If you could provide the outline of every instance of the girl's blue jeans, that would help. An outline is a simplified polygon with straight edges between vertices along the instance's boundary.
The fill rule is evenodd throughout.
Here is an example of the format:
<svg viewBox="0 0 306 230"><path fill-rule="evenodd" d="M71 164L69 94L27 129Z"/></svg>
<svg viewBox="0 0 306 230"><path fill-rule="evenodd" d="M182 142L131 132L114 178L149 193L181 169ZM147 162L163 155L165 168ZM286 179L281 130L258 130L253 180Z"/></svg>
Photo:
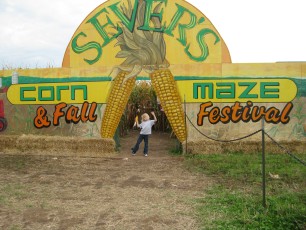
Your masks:
<svg viewBox="0 0 306 230"><path fill-rule="evenodd" d="M139 146L141 143L143 139L144 141L144 152L142 153L147 154L148 154L148 141L149 135L146 135L140 134L137 141L135 145L132 149L133 153L135 153L139 150Z"/></svg>

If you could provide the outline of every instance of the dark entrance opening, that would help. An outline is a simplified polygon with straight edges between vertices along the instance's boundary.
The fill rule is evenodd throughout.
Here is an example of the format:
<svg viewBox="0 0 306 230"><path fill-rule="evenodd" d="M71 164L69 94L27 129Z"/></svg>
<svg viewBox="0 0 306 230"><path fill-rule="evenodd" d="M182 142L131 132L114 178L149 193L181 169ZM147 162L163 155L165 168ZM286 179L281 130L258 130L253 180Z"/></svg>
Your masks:
<svg viewBox="0 0 306 230"><path fill-rule="evenodd" d="M140 131L137 127L135 120L137 116L140 124L141 122L141 116L144 112L150 115L150 119L154 119L151 113L153 110L157 118L157 123L153 126L152 130L152 134L150 139L155 138L162 138L162 141L154 140L154 143L157 144L160 142L160 146L153 146L149 144L150 148L156 149L160 148L164 152L166 147L169 153L171 151L177 151L179 147L179 142L176 138L172 131L171 126L163 109L149 80L140 80L142 81L137 81L130 96L124 112L122 116L118 127L115 135L115 139L117 148L120 152L124 151L128 151L131 149L129 147L123 145L121 140L128 137L132 137L130 145L131 148L135 141ZM169 141L170 142L165 145L165 141Z"/></svg>

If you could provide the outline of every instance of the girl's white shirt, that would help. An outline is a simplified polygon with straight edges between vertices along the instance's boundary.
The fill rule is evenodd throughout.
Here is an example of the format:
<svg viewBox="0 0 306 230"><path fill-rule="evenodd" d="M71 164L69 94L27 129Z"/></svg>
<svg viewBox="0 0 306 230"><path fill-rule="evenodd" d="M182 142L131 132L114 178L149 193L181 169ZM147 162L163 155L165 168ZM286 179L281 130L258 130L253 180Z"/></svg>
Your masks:
<svg viewBox="0 0 306 230"><path fill-rule="evenodd" d="M147 121L143 121L139 126L141 129L140 134L145 135L150 135L152 132L152 127L155 123L155 121L153 120L149 120Z"/></svg>

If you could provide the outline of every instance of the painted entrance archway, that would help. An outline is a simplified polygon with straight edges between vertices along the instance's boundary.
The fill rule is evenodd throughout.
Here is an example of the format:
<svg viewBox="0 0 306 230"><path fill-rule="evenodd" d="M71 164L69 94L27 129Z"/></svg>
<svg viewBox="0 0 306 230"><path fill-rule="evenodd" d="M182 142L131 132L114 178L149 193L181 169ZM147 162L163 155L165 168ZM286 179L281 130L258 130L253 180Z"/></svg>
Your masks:
<svg viewBox="0 0 306 230"><path fill-rule="evenodd" d="M201 63L231 63L230 54L226 45L221 36L207 17L201 12L186 1L180 0L171 1L163 0L153 0L141 1L129 0L122 1L110 0L100 5L87 16L76 30L71 40L66 49L62 66L65 68L82 68L106 66L111 67L122 64L124 56L116 56L120 50L120 46L115 46L118 42L118 38L125 31L132 33L134 37L130 37L131 49L138 49L140 44L135 44L136 36L151 33L156 33L164 37L166 53L166 57L170 65ZM139 33L133 34L133 30L138 30ZM159 22L154 25L154 20ZM141 10L137 9L143 5ZM141 19L141 23L136 22Z"/></svg>
<svg viewBox="0 0 306 230"><path fill-rule="evenodd" d="M173 1L128 1L108 1L97 8L86 17L73 36L67 48L63 61L63 67L86 67L105 66L114 68L116 75L108 95L105 113L102 119L101 136L108 139L113 137L137 77L141 74L149 75L155 89L174 132L181 142L185 141L187 133L184 124L184 113L180 96L170 66L192 63L215 63L230 62L230 56L225 44L211 22L200 12L187 2L181 0Z"/></svg>

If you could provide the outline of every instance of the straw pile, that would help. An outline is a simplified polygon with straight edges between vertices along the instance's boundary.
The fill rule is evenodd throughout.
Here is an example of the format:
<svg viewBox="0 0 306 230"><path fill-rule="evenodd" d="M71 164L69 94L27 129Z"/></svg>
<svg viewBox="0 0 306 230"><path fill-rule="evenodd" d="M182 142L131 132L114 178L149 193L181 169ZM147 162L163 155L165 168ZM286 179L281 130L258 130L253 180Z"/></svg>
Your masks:
<svg viewBox="0 0 306 230"><path fill-rule="evenodd" d="M17 136L8 135L6 136L1 135L0 142L0 152L4 152L7 154L20 154L43 155L73 156L101 157L115 154L115 142L111 139L91 139L76 137L50 136L25 135Z"/></svg>

